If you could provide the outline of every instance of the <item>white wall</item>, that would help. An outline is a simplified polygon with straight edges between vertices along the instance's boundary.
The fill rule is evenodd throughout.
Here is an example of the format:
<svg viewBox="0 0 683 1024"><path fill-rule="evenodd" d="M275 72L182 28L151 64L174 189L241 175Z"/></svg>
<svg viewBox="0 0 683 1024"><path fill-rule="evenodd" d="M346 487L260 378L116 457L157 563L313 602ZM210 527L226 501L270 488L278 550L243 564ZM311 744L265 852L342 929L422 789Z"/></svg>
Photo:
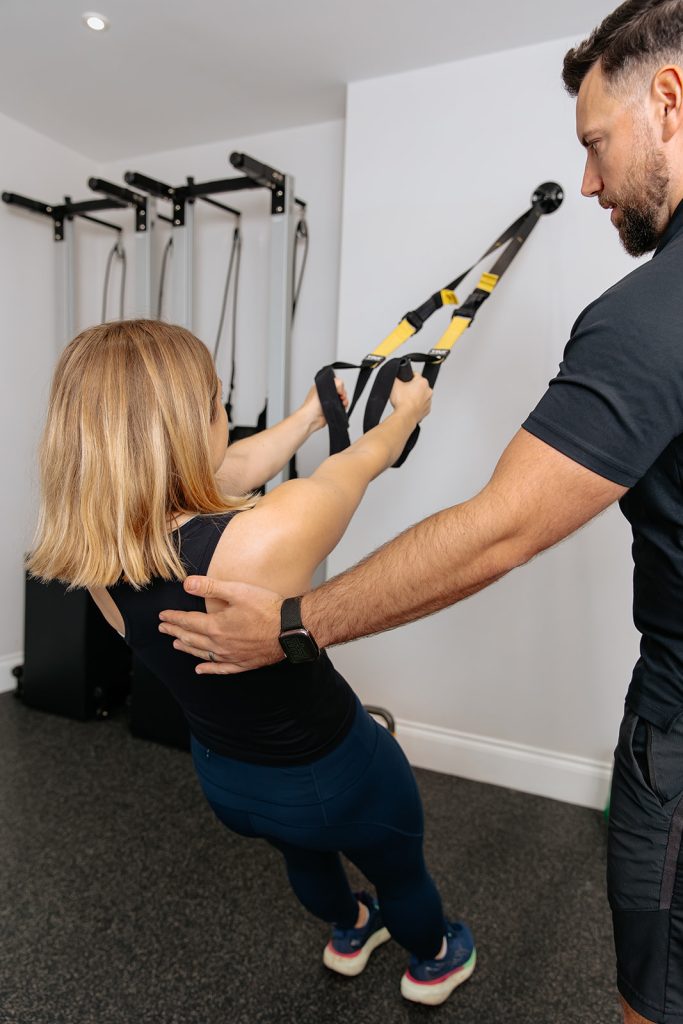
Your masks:
<svg viewBox="0 0 683 1024"><path fill-rule="evenodd" d="M348 94L338 355L361 358L409 310L464 269L528 204L533 189L547 179L560 181L567 193L561 210L543 219L470 332L461 338L440 375L432 413L407 464L378 481L328 566L334 573L424 515L469 497L485 484L499 455L555 374L572 322L586 303L633 267L603 211L579 195L583 155L574 132L574 105L561 88L560 71L567 40L352 85ZM605 802L611 752L638 641L631 623L631 575L628 529L614 508L581 533L483 593L428 620L338 650L334 659L366 701L387 706L398 717L405 747L419 764L598 806ZM444 310L408 346L428 350L449 322Z"/></svg>
<svg viewBox="0 0 683 1024"><path fill-rule="evenodd" d="M23 556L32 538L35 508L35 450L44 415L49 381L57 348L55 320L55 248L51 221L0 203L0 314L3 368L0 374L0 471L3 484L3 519L0 542L0 691L15 685L8 669L20 661L23 638ZM93 169L86 159L0 114L0 189L57 204L66 192L79 200L86 197L86 177ZM82 224L79 265L81 281L93 248L95 235L90 225ZM90 290L82 289L79 296L79 321L94 316Z"/></svg>

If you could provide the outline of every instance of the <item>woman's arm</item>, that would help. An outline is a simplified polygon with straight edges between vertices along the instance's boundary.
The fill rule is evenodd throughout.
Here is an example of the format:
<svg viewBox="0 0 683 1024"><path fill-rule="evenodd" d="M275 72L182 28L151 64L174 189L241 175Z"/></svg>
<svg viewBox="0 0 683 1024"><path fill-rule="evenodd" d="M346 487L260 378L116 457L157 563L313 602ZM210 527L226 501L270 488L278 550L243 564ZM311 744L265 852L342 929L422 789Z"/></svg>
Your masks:
<svg viewBox="0 0 683 1024"><path fill-rule="evenodd" d="M114 601L104 587L90 587L88 589L91 597L108 623L122 637L125 635L125 624L122 616Z"/></svg>
<svg viewBox="0 0 683 1024"><path fill-rule="evenodd" d="M216 550L216 564L211 566L211 575L269 587L287 593L300 593L308 588L314 570L336 545L344 533L370 482L397 459L415 426L429 412L432 392L424 378L416 377L409 383L396 382L390 398L394 409L391 415L344 451L326 459L310 478L287 481L262 498L253 509L237 517Z"/></svg>
<svg viewBox="0 0 683 1024"><path fill-rule="evenodd" d="M258 433L229 445L223 462L216 475L220 491L225 494L244 494L258 489L287 465L294 454L311 435L325 425L325 421L315 387L312 387L300 408L276 425ZM349 405L342 380L336 380L337 391L345 408Z"/></svg>

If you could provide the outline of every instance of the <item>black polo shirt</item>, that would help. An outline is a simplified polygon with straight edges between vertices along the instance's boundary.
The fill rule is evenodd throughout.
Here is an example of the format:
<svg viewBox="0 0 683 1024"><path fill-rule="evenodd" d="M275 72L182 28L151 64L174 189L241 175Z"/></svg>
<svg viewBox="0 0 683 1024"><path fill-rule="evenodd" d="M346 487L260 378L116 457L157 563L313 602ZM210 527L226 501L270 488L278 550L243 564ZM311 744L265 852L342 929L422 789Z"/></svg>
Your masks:
<svg viewBox="0 0 683 1024"><path fill-rule="evenodd" d="M618 504L632 527L634 568L634 623L643 638L626 699L632 710L664 730L683 712L683 202L677 208L652 259L612 287L583 311L574 326L557 376L523 426L529 432L599 475L630 488Z"/></svg>

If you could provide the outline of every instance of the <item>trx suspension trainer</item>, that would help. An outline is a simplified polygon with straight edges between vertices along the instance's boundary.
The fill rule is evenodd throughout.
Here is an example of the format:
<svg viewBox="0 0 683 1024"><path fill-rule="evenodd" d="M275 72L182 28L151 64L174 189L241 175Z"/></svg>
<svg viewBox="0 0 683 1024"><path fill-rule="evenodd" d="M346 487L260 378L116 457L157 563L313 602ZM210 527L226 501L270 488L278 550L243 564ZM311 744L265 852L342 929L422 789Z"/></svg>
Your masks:
<svg viewBox="0 0 683 1024"><path fill-rule="evenodd" d="M385 408L395 379L410 380L413 375L411 362L424 363L422 373L433 389L441 367L455 343L472 323L480 307L489 297L542 216L558 209L564 198L562 187L554 182L546 182L539 186L532 195L530 207L505 230L476 262L443 288L433 294L420 306L406 314L397 326L360 364L338 361L324 367L316 374L315 383L328 425L330 440L330 454L338 453L350 445L348 426L350 417L374 371L378 370L366 404L363 426L364 433L378 424ZM414 352L402 358L387 359L397 349L420 330L429 317L445 305L456 305L449 326L435 346L427 352ZM488 271L482 274L476 287L459 306L455 290L470 272L487 257L505 245L505 250ZM334 377L337 369L358 369L358 376L347 414L335 389ZM417 426L394 466L402 465L415 444L421 429Z"/></svg>

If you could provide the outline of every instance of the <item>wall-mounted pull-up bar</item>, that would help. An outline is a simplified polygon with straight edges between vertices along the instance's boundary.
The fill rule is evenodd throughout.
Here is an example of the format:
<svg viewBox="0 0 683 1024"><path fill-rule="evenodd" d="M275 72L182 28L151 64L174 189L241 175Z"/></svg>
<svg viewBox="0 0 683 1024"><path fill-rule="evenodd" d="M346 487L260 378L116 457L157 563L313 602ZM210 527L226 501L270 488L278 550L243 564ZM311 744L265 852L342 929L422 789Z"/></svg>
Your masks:
<svg viewBox="0 0 683 1024"><path fill-rule="evenodd" d="M241 172L241 177L197 183L190 176L182 186L175 187L137 172L127 172L124 177L129 189L96 177L89 179L89 187L107 197L74 203L68 198L62 203L53 206L13 193L2 193L3 201L53 219L57 250L58 304L57 331L60 347L75 334L73 218L78 216L120 232L119 227L91 215L99 210L132 208L135 216L135 315L153 317L157 314L152 295L152 282L158 277L152 240L156 218L170 220L173 244L172 279L172 320L193 329L194 203L200 200L239 218L240 211L215 199L215 195L266 188L271 194L271 219L267 362L267 422L273 424L284 418L289 412L289 375L294 283L294 256L297 225L294 210L295 205L305 209L305 202L295 197L293 177L242 153L233 152L230 157L231 165ZM155 200L159 198L172 202L172 216L166 219L157 214ZM284 472L271 483L273 487L284 478Z"/></svg>
<svg viewBox="0 0 683 1024"><path fill-rule="evenodd" d="M10 192L2 192L2 198L4 202L50 218L54 226L54 239L57 244L56 249L57 290L56 334L60 350L75 334L75 285L73 223L74 216L85 219L107 228L120 231L118 226L94 217L91 213L103 210L125 208L125 204L116 199L87 200L74 203L69 196L62 203L51 205Z"/></svg>
<svg viewBox="0 0 683 1024"><path fill-rule="evenodd" d="M96 177L91 177L88 181L89 187L94 191L103 193L133 209L135 217L135 315L142 317L154 317L153 288L157 273L154 244L155 223L157 219L170 219L159 216L156 211L156 204L149 196Z"/></svg>

